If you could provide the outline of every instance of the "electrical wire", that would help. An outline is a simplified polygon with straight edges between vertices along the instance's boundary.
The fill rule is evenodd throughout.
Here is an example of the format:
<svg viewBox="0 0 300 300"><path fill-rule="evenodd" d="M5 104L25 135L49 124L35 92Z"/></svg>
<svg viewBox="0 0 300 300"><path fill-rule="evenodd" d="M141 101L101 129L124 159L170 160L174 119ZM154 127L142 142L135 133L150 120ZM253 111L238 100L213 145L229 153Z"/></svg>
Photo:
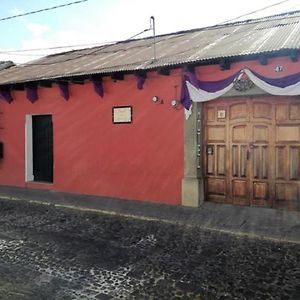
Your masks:
<svg viewBox="0 0 300 300"><path fill-rule="evenodd" d="M94 55L98 55L99 51L101 53L109 53L112 51L102 51L109 47L113 45L114 44L108 44L110 45L105 45L102 47L97 47L94 51L87 53L68 58L69 59L63 59L52 62L38 63L30 63L22 65L24 66L28 66L37 65L41 66L46 65L53 65L58 63L62 63L73 60ZM236 37L235 39L231 39L228 43L221 44L225 46L229 43L233 43L236 41L240 40L241 36L246 37L243 35L245 32L246 36L250 36L254 33L253 32L249 32L249 30L248 26L244 26L246 27L232 34L235 35L236 33ZM172 53L172 56L181 55L179 54L184 54L184 52L192 50L198 47L199 46L196 46L191 48L179 51L178 53ZM146 29L133 36L134 37L147 31L151 29ZM118 48L117 51L128 51L128 49L126 48ZM144 46L139 45L137 46L130 48L132 49L133 48L144 47ZM167 58L168 56L166 55L159 58L162 59ZM133 37L131 37L123 41L121 42L125 42L131 39ZM58 54L53 54L59 56L59 52ZM217 29L215 28L210 28L213 29ZM265 41L268 38L266 37ZM63 53L62 53L63 56L65 54ZM289 16L292 17L294 16ZM83 49L86 50L88 49Z"/></svg>
<svg viewBox="0 0 300 300"><path fill-rule="evenodd" d="M98 46L106 44L111 44L116 42L118 41L110 41L112 42L91 43L81 44L58 46L49 47L39 48L23 49L19 49L3 51L0 51L0 54L13 53L24 52L41 51L48 50L52 50L66 48L78 47L93 46Z"/></svg>
<svg viewBox="0 0 300 300"><path fill-rule="evenodd" d="M102 44L109 46L119 42L121 43L123 41L115 41L111 42L101 43L85 44L69 45L53 47L46 48L42 48L26 49L22 50L20 49L16 50L4 51L0 51L0 54L24 56L32 56L36 57L38 56L42 56L44 55L38 54L32 54L34 53L27 54L21 53L24 52L34 51L41 50L46 50L59 49L76 47L85 46L89 46L104 45ZM239 35L238 35L236 40L231 40L230 43L240 39L240 35L241 33L246 32L248 36L248 28L244 28L246 29L238 32ZM194 46L196 47L189 48L176 53L173 54L175 55L182 54L187 51L192 50L198 47L199 46ZM87 56L93 55L97 55L98 54L89 53L84 54ZM127 49L125 48L119 48L118 51L124 51ZM101 51L101 53L109 53L112 51ZM150 29L146 29L140 33L139 34L140 34L149 30ZM131 47L130 49L140 47L144 47L142 46ZM86 49L78 49L78 51L83 50L88 50ZM106 48L107 47L99 49L102 50ZM289 18L293 17L294 16L290 16ZM134 37L138 35L138 34L133 36ZM56 54L59 55L59 53Z"/></svg>
<svg viewBox="0 0 300 300"><path fill-rule="evenodd" d="M27 63L21 65L24 67L37 66L52 65L60 63L62 63L85 57L92 55L96 55L96 53L109 47L115 44L108 44L101 47L98 47L93 51L89 53L82 54L75 57L67 58L69 59L60 60L48 63ZM123 43L128 41L135 37L144 33L152 29L153 28L147 28L140 32L131 36L125 40L121 41ZM88 50L86 49L80 49L77 51ZM126 49L118 49L118 51L121 50L126 51ZM58 56L61 54L59 53L57 54L52 54ZM63 55L66 53L64 52L65 53L60 53ZM137 46L140 47L142 46Z"/></svg>
<svg viewBox="0 0 300 300"><path fill-rule="evenodd" d="M52 50L69 48L78 47L98 46L103 45L116 43L121 41L109 41L111 42L92 43L82 44L66 45L50 47L41 48L23 49L8 50L6 51L0 51L0 54L7 54L11 53L15 55L21 55L17 53L27 52ZM222 22L209 27L211 27L218 26L238 19L244 16L250 15L260 11L264 10L291 0L284 0L265 7L234 18ZM127 39L131 39L147 31L151 30L151 28L142 31L138 33ZM77 1L67 4L61 6L63 6L83 2L83 1ZM22 54L22 55L23 56L39 56L39 54L32 54L28 55ZM298 5L292 7L299 7L299 3ZM84 0L84 1L88 1L89 0ZM294 16L289 16L292 17Z"/></svg>
<svg viewBox="0 0 300 300"><path fill-rule="evenodd" d="M220 25L225 23L229 23L239 19L243 17L245 17L253 14L256 13L260 12L278 5L291 1L292 0L285 0L278 2L271 5L266 6L262 8L255 10L239 16L222 22L215 25Z"/></svg>
<svg viewBox="0 0 300 300"><path fill-rule="evenodd" d="M79 0L77 1L76 1L68 3L55 6L47 8L45 8L37 10L24 13L7 17L1 18L0 17L0 21L4 21L19 17L25 16L33 14L35 14L46 11L52 10L63 7L70 6L76 4L77 4L88 1L89 0Z"/></svg>
<svg viewBox="0 0 300 300"><path fill-rule="evenodd" d="M22 52L24 52L45 51L50 50L62 49L80 47L84 47L95 46L93 47L104 45L110 45L123 41L109 41L111 42L91 43L81 44L65 45L50 47L39 48L23 49L8 50L4 51L0 51L0 54L14 55L27 56L44 56L41 54L33 53L29 54L25 54ZM131 39L147 31L151 30L150 28L146 29L131 37L128 39ZM226 25L222 23L220 23L213 26L207 27L202 29L214 29L215 26ZM290 16L286 16L286 18L292 18L296 17L292 15ZM300 3L297 5L292 8L299 7ZM223 22L227 22L229 21L225 21Z"/></svg>
<svg viewBox="0 0 300 300"><path fill-rule="evenodd" d="M102 51L112 45L113 45L117 42L112 42L111 44L107 44L102 46L103 47L98 47L94 51L66 59L60 60L54 62L42 63L28 63L28 66L37 65L51 65L81 58L86 56L97 55L98 55L97 52L105 53L109 53L112 51ZM80 44L78 45L61 46L46 48L29 49L19 50L14 50L20 52L24 51L43 50L58 49L63 48L80 46ZM130 37L123 41L119 41L119 43L125 42L141 34L150 30L152 28L148 28ZM274 4L270 6L260 9L260 11L279 4L285 2L289 1L291 0L286 0ZM240 36L243 31L244 30L237 32L237 40L239 40ZM129 49L125 48L119 48L118 51L126 51ZM221 23L220 25L216 25L212 27L208 27L205 29L216 29L213 27L222 25ZM195 46L195 47L187 49L183 52L188 51L194 49L192 48L197 48L197 46ZM178 55L183 54L181 50L180 52L174 54L174 53L171 55ZM81 44L82 46L85 45L97 45L97 43L93 43L95 44ZM29 54L31 55L26 54L29 56L40 56L37 54ZM292 15L287 17L285 18L291 18L296 17ZM0 54L4 54L8 53L4 51L0 52ZM83 50L89 50L87 49L78 49L78 51ZM52 54L59 56L60 54L58 53L56 54ZM245 31L248 31L248 28L245 28ZM16 55L25 55L20 53ZM9 53L13 53L12 49ZM162 57L160 58L166 58L166 56ZM235 18L236 19L241 17L242 16ZM23 64L24 67L27 64ZM65 52L61 54L64 55ZM229 42L232 43L232 40ZM251 34L249 33L247 32L247 34ZM142 46L138 46L136 47L140 47Z"/></svg>
<svg viewBox="0 0 300 300"><path fill-rule="evenodd" d="M23 54L22 52L42 51L60 49L69 48L87 46L96 46L107 45L111 45L121 41L113 41L109 42L95 43L83 44L71 45L43 48L26 49L20 50L22 49L4 51L0 51L0 54L14 55L29 56L39 56L39 54L32 54L34 53L28 54ZM152 29L146 29L128 38L127 40L129 40L141 34L150 30ZM83 49L79 49L77 50L81 50Z"/></svg>

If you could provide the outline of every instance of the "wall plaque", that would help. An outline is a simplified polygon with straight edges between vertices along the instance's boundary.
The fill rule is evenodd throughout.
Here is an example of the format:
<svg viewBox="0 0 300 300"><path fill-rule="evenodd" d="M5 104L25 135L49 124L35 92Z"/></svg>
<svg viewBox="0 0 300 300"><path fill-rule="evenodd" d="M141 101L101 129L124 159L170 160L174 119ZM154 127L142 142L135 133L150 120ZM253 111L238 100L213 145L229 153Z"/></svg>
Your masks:
<svg viewBox="0 0 300 300"><path fill-rule="evenodd" d="M112 108L112 120L114 124L121 124L128 123L132 123L132 107L130 106L118 106Z"/></svg>

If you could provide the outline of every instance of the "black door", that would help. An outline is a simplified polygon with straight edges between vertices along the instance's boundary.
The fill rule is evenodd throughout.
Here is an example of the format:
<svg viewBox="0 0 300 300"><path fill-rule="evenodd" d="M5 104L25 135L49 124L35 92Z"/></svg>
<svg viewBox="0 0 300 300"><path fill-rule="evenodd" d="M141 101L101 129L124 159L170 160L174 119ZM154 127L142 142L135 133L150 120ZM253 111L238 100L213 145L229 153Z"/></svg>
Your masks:
<svg viewBox="0 0 300 300"><path fill-rule="evenodd" d="M52 119L51 115L40 115L36 116L32 116L33 155L33 171L34 181L49 182L53 182L53 136Z"/></svg>

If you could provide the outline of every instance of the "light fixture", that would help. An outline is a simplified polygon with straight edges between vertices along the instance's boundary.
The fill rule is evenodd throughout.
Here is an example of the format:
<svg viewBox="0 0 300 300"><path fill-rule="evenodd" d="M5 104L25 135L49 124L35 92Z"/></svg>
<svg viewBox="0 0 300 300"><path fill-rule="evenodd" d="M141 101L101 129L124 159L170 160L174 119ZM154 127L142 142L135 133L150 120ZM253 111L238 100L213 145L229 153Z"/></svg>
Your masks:
<svg viewBox="0 0 300 300"><path fill-rule="evenodd" d="M152 100L154 103L163 104L163 99L160 99L159 96L154 96L153 95Z"/></svg>
<svg viewBox="0 0 300 300"><path fill-rule="evenodd" d="M159 101L159 97L157 96L153 96L152 99L153 102L155 103Z"/></svg>
<svg viewBox="0 0 300 300"><path fill-rule="evenodd" d="M178 99L177 101L178 97L178 85L174 85L174 97L171 101L170 103L173 108L177 110L181 108L182 108L181 102Z"/></svg>
<svg viewBox="0 0 300 300"><path fill-rule="evenodd" d="M174 99L174 100L171 101L171 104L175 109L178 105L178 101Z"/></svg>
<svg viewBox="0 0 300 300"><path fill-rule="evenodd" d="M181 108L181 104L180 101L179 101L175 99L174 98L171 102L171 106L175 109L180 109Z"/></svg>

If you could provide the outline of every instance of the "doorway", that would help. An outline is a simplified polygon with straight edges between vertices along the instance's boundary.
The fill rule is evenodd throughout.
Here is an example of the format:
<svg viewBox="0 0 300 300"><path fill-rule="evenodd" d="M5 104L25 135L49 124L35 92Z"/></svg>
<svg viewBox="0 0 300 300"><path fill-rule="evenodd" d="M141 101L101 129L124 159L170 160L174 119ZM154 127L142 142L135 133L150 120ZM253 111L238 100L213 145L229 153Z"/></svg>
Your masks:
<svg viewBox="0 0 300 300"><path fill-rule="evenodd" d="M298 211L300 203L300 101L295 98L284 99L280 97L254 97L248 97L208 102L204 106L204 149L205 189L206 199L210 201L243 205L250 205L267 207L284 208Z"/></svg>
<svg viewBox="0 0 300 300"><path fill-rule="evenodd" d="M26 180L29 181L51 183L53 182L53 136L52 115L31 115L26 117Z"/></svg>

